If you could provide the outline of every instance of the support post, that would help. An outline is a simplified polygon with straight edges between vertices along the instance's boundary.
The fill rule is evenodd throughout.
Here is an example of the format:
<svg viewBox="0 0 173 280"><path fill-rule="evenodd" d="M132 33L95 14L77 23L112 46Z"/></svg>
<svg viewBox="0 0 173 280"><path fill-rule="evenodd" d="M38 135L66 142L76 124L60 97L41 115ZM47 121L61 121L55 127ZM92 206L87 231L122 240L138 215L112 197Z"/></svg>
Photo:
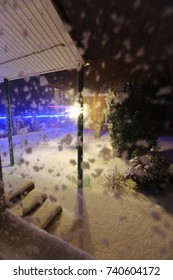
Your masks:
<svg viewBox="0 0 173 280"><path fill-rule="evenodd" d="M77 166L78 170L78 189L84 188L83 187L83 97L82 93L83 89L84 71L83 65L80 70L77 71L77 84L78 100L80 107L80 111L78 117L78 121L77 140L77 151L78 161Z"/></svg>
<svg viewBox="0 0 173 280"><path fill-rule="evenodd" d="M13 147L12 130L12 120L11 111L10 96L9 83L7 79L4 79L4 84L6 96L7 104L7 116L8 132L8 139L9 147L10 163L12 167L14 164L14 154Z"/></svg>
<svg viewBox="0 0 173 280"><path fill-rule="evenodd" d="M0 154L0 181L3 181L2 166L1 157L1 152Z"/></svg>
<svg viewBox="0 0 173 280"><path fill-rule="evenodd" d="M2 170L1 157L1 153L0 155L0 213L4 211L5 209L5 201L4 188L3 179Z"/></svg>

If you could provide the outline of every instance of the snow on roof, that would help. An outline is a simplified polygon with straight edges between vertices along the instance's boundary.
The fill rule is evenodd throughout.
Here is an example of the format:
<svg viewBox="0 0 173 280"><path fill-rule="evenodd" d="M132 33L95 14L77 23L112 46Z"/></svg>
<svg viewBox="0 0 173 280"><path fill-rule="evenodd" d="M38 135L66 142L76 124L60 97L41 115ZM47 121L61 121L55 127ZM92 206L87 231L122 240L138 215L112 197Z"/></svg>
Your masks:
<svg viewBox="0 0 173 280"><path fill-rule="evenodd" d="M9 80L13 80L25 77L37 75L50 72L61 71L61 70L77 68L83 61L81 56L72 39L67 31L65 24L61 19L52 1L42 0L33 1L31 0L23 0L25 1L18 0L14 1L10 0L4 1L0 0L0 83L6 78Z"/></svg>

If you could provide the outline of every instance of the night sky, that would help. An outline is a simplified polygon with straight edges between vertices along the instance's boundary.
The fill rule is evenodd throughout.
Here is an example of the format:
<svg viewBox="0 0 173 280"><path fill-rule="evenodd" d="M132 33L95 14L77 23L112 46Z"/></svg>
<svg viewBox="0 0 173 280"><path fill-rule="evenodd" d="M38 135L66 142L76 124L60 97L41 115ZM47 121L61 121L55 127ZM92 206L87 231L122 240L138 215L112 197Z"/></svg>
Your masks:
<svg viewBox="0 0 173 280"><path fill-rule="evenodd" d="M62 3L66 12L79 39L84 46L83 51L91 63L90 70L86 70L86 86L101 90L115 83L125 81L132 79L140 79L145 80L154 75L169 75L173 76L172 72L173 40L173 34L172 30L173 22L173 2L170 0L161 1L163 0L123 0L119 1L111 0L100 0L96 1L90 0L63 0Z"/></svg>

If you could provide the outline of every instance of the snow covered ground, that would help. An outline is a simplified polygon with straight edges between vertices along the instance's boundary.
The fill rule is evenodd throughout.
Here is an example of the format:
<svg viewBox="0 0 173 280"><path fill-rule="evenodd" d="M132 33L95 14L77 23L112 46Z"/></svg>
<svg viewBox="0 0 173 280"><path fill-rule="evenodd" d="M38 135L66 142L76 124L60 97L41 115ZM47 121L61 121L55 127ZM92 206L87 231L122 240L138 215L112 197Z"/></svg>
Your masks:
<svg viewBox="0 0 173 280"><path fill-rule="evenodd" d="M94 138L93 132L86 131L84 137L84 183L85 185L82 192L77 191L77 164L76 133L74 128L66 130L50 130L45 132L33 133L23 136L14 136L14 142L15 166L9 168L9 163L7 143L7 139L0 139L0 145L2 160L4 180L10 184L15 176L22 178L34 180L37 188L46 191L52 201L57 201L64 207L64 219L62 216L62 226L55 221L48 229L48 231L68 241L72 244L90 253L98 259L173 259L173 211L172 207L173 193L169 193L163 197L147 197L141 194L137 195L134 191L130 190L123 192L108 193L105 188L100 182L100 179L106 171L116 166L123 173L125 166L120 159L113 157L113 154L108 133L104 133L100 138ZM168 150L173 150L173 139L160 139L163 144L162 149L166 151L167 142L169 144Z"/></svg>

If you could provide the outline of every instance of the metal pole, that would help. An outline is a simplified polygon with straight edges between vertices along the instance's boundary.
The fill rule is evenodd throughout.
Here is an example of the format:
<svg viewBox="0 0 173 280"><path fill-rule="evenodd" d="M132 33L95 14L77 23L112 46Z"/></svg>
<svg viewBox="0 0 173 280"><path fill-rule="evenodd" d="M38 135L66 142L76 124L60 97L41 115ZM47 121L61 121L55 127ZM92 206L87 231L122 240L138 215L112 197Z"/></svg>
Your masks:
<svg viewBox="0 0 173 280"><path fill-rule="evenodd" d="M9 148L10 162L11 166L14 165L14 156L13 147L12 130L12 120L11 111L10 106L11 108L10 100L10 96L9 83L7 79L4 79L4 83L6 96L7 102L7 114L8 130L8 136Z"/></svg>
<svg viewBox="0 0 173 280"><path fill-rule="evenodd" d="M80 112L78 116L78 125L77 138L78 144L77 146L78 162L77 166L78 170L78 189L84 188L83 187L83 97L82 92L83 88L84 72L83 65L80 70L77 71L77 86L78 96L78 100L80 107Z"/></svg>

